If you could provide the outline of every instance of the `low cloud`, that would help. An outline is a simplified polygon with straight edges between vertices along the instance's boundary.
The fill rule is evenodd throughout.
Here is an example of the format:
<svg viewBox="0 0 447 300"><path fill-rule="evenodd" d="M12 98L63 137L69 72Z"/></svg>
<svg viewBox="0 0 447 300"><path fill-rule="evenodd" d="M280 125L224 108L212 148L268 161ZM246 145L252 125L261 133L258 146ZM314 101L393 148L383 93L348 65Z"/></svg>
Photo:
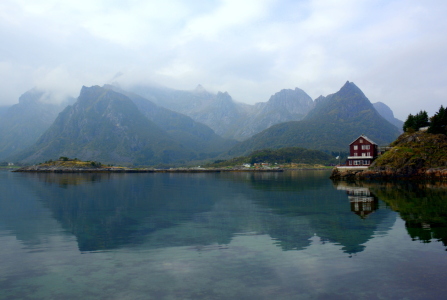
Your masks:
<svg viewBox="0 0 447 300"><path fill-rule="evenodd" d="M348 80L357 84L373 102L381 101L390 106L400 119L425 108L432 114L445 100L445 55L447 48L444 36L447 28L447 2L439 1L395 0L391 1L317 0L296 1L274 0L240 2L232 0L198 1L134 1L126 3L103 1L80 1L61 4L54 0L34 2L19 0L4 0L0 5L0 38L9 43L0 50L0 87L3 91L0 103L11 103L27 90L35 86L54 89L69 95L77 96L82 85L108 84L119 71L124 74L117 80L126 84L150 82L178 89L193 89L199 83L212 92L227 91L237 101L252 103L268 100L271 95L282 89L300 87L313 98L335 92Z"/></svg>

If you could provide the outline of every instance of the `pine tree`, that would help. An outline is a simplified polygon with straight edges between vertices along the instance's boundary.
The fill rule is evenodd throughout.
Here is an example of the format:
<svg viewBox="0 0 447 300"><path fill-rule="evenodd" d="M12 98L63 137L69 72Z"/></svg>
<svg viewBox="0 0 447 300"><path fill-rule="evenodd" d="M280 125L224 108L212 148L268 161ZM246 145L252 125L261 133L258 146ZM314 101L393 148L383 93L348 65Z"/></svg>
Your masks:
<svg viewBox="0 0 447 300"><path fill-rule="evenodd" d="M405 122L404 121L403 130L405 132L410 130L414 130L415 121L415 117L411 114L410 113Z"/></svg>
<svg viewBox="0 0 447 300"><path fill-rule="evenodd" d="M446 128L447 124L447 109L446 109L441 105L440 109L439 110L431 119L431 124L428 130L429 133L440 134L440 133L445 134L447 134Z"/></svg>
<svg viewBox="0 0 447 300"><path fill-rule="evenodd" d="M414 131L419 130L419 128L428 126L429 125L429 121L427 112L421 110L419 113L414 116L410 114L405 122L404 121L403 130L406 131L412 130Z"/></svg>

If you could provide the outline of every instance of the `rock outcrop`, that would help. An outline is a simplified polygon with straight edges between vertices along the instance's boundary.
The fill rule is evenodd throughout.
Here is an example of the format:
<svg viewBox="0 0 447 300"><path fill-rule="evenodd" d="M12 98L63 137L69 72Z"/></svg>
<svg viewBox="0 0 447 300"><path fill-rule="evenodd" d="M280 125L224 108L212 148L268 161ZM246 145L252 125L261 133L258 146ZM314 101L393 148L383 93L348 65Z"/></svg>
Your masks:
<svg viewBox="0 0 447 300"><path fill-rule="evenodd" d="M331 178L338 179L411 179L434 180L447 180L447 136L443 134L432 134L421 131L411 133L404 133L394 142L389 146L393 147L387 151L376 160L368 169L360 171L342 171L336 168L332 171Z"/></svg>

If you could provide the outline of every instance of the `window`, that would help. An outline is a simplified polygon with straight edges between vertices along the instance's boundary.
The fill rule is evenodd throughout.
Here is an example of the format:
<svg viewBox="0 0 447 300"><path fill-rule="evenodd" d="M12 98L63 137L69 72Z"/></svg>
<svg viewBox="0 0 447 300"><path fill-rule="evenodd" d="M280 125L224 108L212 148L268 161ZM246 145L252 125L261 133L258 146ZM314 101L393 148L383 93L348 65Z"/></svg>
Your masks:
<svg viewBox="0 0 447 300"><path fill-rule="evenodd" d="M362 143L363 143L363 139L360 139L359 142Z"/></svg>
<svg viewBox="0 0 447 300"><path fill-rule="evenodd" d="M349 165L352 165L352 161L349 161Z"/></svg>
<svg viewBox="0 0 447 300"><path fill-rule="evenodd" d="M358 156L358 154L356 153L354 153L354 156Z"/></svg>
<svg viewBox="0 0 447 300"><path fill-rule="evenodd" d="M354 145L353 148L353 150L358 150L358 146L356 145Z"/></svg>
<svg viewBox="0 0 447 300"><path fill-rule="evenodd" d="M362 145L362 150L369 150L370 149L370 145Z"/></svg>
<svg viewBox="0 0 447 300"><path fill-rule="evenodd" d="M367 152L367 156L371 156L370 152Z"/></svg>
<svg viewBox="0 0 447 300"><path fill-rule="evenodd" d="M366 153L362 153L362 156L366 156Z"/></svg>

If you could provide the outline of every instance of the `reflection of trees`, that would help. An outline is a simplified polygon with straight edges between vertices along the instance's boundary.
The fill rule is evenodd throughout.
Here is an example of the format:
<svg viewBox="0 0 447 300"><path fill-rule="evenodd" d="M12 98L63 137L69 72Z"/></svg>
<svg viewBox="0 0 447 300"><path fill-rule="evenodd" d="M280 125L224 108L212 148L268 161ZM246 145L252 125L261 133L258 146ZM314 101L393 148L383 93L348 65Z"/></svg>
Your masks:
<svg viewBox="0 0 447 300"><path fill-rule="evenodd" d="M447 184L443 183L424 183L405 182L401 183L383 183L374 185L373 191L394 210L397 211L405 222L407 230L412 239L421 241L427 243L433 240L443 241L444 246L447 246Z"/></svg>
<svg viewBox="0 0 447 300"><path fill-rule="evenodd" d="M350 211L350 206L345 193L334 190L327 172L310 172L303 171L274 180L266 180L252 176L249 181L253 187L264 192L256 199L257 203L269 208L276 214L287 220L291 226L284 230L273 228L269 231L270 235L276 239L284 250L304 248L314 233L321 238L322 242L328 241L342 245L344 252L350 253L361 252L364 248L363 244L372 238L378 227L382 226L384 230L388 230L394 224L395 218L388 209L380 209L373 215L364 220L360 219Z"/></svg>
<svg viewBox="0 0 447 300"><path fill-rule="evenodd" d="M62 187L66 187L72 185L78 185L86 183L91 182L101 181L101 179L106 179L113 175L109 173L102 173L104 174L96 173L26 173L26 177L38 179L39 181L44 182L48 184L57 184Z"/></svg>

